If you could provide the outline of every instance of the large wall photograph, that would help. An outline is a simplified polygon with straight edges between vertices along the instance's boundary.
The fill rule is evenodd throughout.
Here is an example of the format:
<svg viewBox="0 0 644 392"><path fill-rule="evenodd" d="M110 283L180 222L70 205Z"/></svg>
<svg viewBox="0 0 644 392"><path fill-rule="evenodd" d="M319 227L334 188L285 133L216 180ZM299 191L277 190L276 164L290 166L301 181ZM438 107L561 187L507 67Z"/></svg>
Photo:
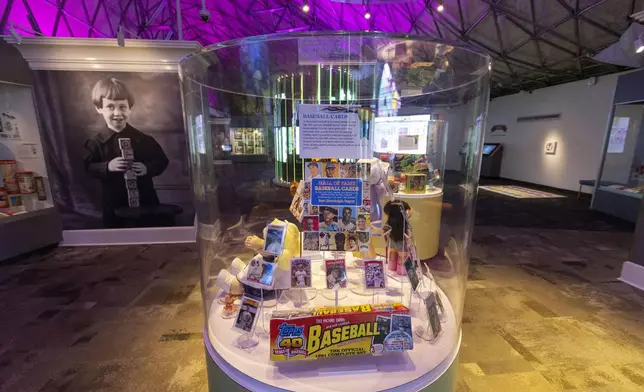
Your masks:
<svg viewBox="0 0 644 392"><path fill-rule="evenodd" d="M178 75L168 73L73 71L35 71L36 98L43 130L43 145L49 169L53 200L63 217L64 230L141 227L192 226L194 217Z"/></svg>

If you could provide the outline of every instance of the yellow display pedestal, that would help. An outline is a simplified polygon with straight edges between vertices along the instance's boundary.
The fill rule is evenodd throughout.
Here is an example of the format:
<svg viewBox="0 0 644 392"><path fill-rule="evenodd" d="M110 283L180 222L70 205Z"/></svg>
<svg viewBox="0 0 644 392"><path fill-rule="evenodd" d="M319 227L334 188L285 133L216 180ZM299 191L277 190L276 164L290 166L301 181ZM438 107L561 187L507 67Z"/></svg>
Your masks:
<svg viewBox="0 0 644 392"><path fill-rule="evenodd" d="M425 191L427 192L423 194L417 194L395 193L394 198L408 203L412 209L412 215L410 221L413 231L417 237L422 232L422 241L416 241L415 245L417 249L419 259L423 260L431 258L437 254L439 241L443 191L439 189ZM372 241L377 254L385 256L386 249L386 245L382 236L373 236ZM383 214L383 222L386 222L387 218L386 214ZM381 201L383 206L386 204L387 200Z"/></svg>

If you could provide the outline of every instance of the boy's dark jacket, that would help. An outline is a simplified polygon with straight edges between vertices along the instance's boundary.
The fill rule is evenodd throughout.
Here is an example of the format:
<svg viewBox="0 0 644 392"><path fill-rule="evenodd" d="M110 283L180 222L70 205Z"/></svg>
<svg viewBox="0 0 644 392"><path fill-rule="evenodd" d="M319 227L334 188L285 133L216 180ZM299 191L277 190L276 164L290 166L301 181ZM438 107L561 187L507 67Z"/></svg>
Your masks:
<svg viewBox="0 0 644 392"><path fill-rule="evenodd" d="M128 207L128 196L123 172L108 172L108 163L113 159L121 156L118 140L120 138L130 138L134 154L134 162L142 162L147 168L147 175L137 177L139 196L141 206L159 205L159 200L155 190L152 178L161 174L168 165L169 161L163 150L154 138L143 133L128 124L125 129L119 133L113 131L107 127L93 138L86 141L85 147L89 152L84 161L85 168L92 177L102 180L103 186L103 202L104 212L112 213L115 208Z"/></svg>

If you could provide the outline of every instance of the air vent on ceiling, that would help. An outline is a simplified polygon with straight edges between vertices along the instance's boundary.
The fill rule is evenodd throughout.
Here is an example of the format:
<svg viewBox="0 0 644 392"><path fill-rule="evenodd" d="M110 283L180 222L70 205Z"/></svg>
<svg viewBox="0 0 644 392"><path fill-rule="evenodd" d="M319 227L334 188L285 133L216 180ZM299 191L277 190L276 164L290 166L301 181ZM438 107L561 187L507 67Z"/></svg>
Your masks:
<svg viewBox="0 0 644 392"><path fill-rule="evenodd" d="M550 120L556 120L561 118L561 113L556 113L558 114L550 114L542 115L528 116L518 117L516 121L519 122L543 121Z"/></svg>

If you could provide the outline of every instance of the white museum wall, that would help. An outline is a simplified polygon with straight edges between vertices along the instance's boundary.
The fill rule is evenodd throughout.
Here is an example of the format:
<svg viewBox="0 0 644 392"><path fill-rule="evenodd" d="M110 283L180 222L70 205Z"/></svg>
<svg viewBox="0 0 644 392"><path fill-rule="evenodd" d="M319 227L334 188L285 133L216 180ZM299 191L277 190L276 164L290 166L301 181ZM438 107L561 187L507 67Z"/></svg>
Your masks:
<svg viewBox="0 0 644 392"><path fill-rule="evenodd" d="M619 183L624 185L628 184L630 173L636 149L636 144L638 140L638 135L641 131L644 112L644 107L641 103L636 105L617 105L615 109L614 117L625 117L629 118L629 123L623 152L619 153L607 153L604 163L601 179L603 181L610 181Z"/></svg>
<svg viewBox="0 0 644 392"><path fill-rule="evenodd" d="M578 190L578 181L584 179L595 179L600 164L601 152L618 76L618 74L598 77L596 85L590 86L588 80L584 80L536 90L531 94L525 92L494 99L490 104L484 142L493 143L502 143L504 148L501 177L570 190ZM515 120L519 117L552 114L561 113L561 117L556 120L525 122L519 123ZM490 135L491 126L505 124L509 130L505 136ZM546 155L544 151L545 142L555 141L559 144L555 155ZM592 191L589 187L586 192Z"/></svg>

